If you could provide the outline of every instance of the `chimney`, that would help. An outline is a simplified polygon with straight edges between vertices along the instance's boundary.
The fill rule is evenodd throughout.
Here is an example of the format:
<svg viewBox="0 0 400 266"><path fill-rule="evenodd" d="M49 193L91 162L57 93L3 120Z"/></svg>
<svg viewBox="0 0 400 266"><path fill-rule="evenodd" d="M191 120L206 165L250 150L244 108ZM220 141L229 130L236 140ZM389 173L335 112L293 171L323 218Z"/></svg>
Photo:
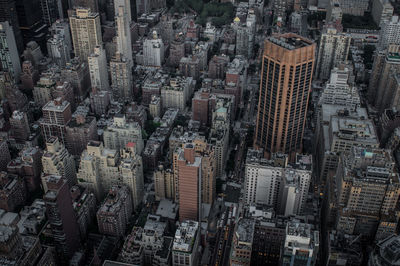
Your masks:
<svg viewBox="0 0 400 266"><path fill-rule="evenodd" d="M191 164L193 164L195 160L195 154L194 145L191 143L186 143L184 149L184 156L185 160L189 162Z"/></svg>

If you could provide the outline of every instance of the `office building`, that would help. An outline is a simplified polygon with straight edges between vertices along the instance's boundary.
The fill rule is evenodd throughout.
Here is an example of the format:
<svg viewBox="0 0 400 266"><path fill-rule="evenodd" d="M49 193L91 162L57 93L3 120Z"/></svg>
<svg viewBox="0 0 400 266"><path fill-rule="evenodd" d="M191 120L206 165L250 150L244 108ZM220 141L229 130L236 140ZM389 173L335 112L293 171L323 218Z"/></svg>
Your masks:
<svg viewBox="0 0 400 266"><path fill-rule="evenodd" d="M172 265L191 266L197 265L198 261L198 250L200 242L200 227L198 222L189 220L181 222L175 234L172 250Z"/></svg>
<svg viewBox="0 0 400 266"><path fill-rule="evenodd" d="M93 113L99 116L103 115L104 113L105 115L108 110L108 106L110 105L111 93L108 91L103 91L93 87L89 97L90 99L90 106Z"/></svg>
<svg viewBox="0 0 400 266"><path fill-rule="evenodd" d="M371 14L375 24L382 28L382 24L386 21L390 21L393 15L394 9L391 3L387 0L373 0L372 3L371 10Z"/></svg>
<svg viewBox="0 0 400 266"><path fill-rule="evenodd" d="M22 71L20 77L22 85L22 90L27 91L32 91L34 87L39 79L39 74L38 70L34 67L31 61L24 61L22 65Z"/></svg>
<svg viewBox="0 0 400 266"><path fill-rule="evenodd" d="M66 127L66 147L69 152L74 156L80 156L82 152L86 149L86 147L90 140L97 140L98 137L97 132L97 127L96 118L92 116L78 114L69 121Z"/></svg>
<svg viewBox="0 0 400 266"><path fill-rule="evenodd" d="M400 23L399 16L392 16L390 19L383 22L382 23L379 39L378 48L383 50L387 48L390 44L393 44L400 45Z"/></svg>
<svg viewBox="0 0 400 266"><path fill-rule="evenodd" d="M313 229L312 225L294 220L287 223L286 231L286 235L283 250L281 256L282 261L281 265L286 266L305 265L315 265L317 258L320 244L319 239L319 232Z"/></svg>
<svg viewBox="0 0 400 266"><path fill-rule="evenodd" d="M164 266L171 265L172 257L171 252L172 250L173 238L165 235L167 227L167 223L159 221L160 217L159 216L149 215L144 227L133 227L132 232L127 236L118 260L125 263L140 265L155 265Z"/></svg>
<svg viewBox="0 0 400 266"><path fill-rule="evenodd" d="M132 65L121 53L117 52L110 62L111 84L112 88L112 92L115 99L121 99L119 100L127 99L131 99L133 96L133 84L132 69Z"/></svg>
<svg viewBox="0 0 400 266"><path fill-rule="evenodd" d="M62 101L59 97L53 101L50 101L42 108L43 116L40 120L40 124L45 141L47 141L52 137L57 137L60 142L64 144L66 143L65 133L66 131L66 126L71 119L72 118L71 113L71 109L70 104L66 101Z"/></svg>
<svg viewBox="0 0 400 266"><path fill-rule="evenodd" d="M133 209L132 204L131 195L127 186L112 186L105 200L98 211L96 213L99 231L102 234L120 237L124 236L130 218L132 214Z"/></svg>
<svg viewBox="0 0 400 266"><path fill-rule="evenodd" d="M179 194L179 217L180 221L183 221L189 219L196 221L201 219L201 163L202 159L200 156L196 156L195 152L195 148L193 143L187 143L183 148L179 150L178 155L178 172Z"/></svg>
<svg viewBox="0 0 400 266"><path fill-rule="evenodd" d="M156 118L161 116L161 98L159 96L153 95L149 104L149 109L151 117Z"/></svg>
<svg viewBox="0 0 400 266"><path fill-rule="evenodd" d="M370 256L368 261L368 265L372 266L395 265L400 263L400 256L399 258L400 250L400 237L394 234L378 242L374 250Z"/></svg>
<svg viewBox="0 0 400 266"><path fill-rule="evenodd" d="M124 149L121 149L121 161L119 167L119 172L122 179L122 183L126 185L130 190L132 197L132 208L135 209L139 206L143 199L144 193L144 188L143 165L141 157L135 148L137 146L133 143L129 142Z"/></svg>
<svg viewBox="0 0 400 266"><path fill-rule="evenodd" d="M231 250L230 253L230 265L250 265L251 259L252 248L254 232L255 228L255 220L251 219L241 218L235 226L235 232L233 237Z"/></svg>
<svg viewBox="0 0 400 266"><path fill-rule="evenodd" d="M56 20L64 18L63 14L63 10L62 1L60 0L40 0L40 6L42 11L43 21L49 26L53 24Z"/></svg>
<svg viewBox="0 0 400 266"><path fill-rule="evenodd" d="M61 259L61 261L67 262L73 255L75 251L79 248L80 244L79 227L77 221L76 215L73 208L70 190L66 180L60 176L53 175L47 179L47 186L48 190L43 197L45 203L48 220L58 255Z"/></svg>
<svg viewBox="0 0 400 266"><path fill-rule="evenodd" d="M69 187L74 186L77 182L76 175L75 162L73 157L67 150L63 144L55 137L50 137L46 142L46 149L42 157L42 164L43 168L42 183L44 191L46 192L48 191L47 184L46 180L48 175L56 175L60 176L66 180Z"/></svg>
<svg viewBox="0 0 400 266"><path fill-rule="evenodd" d="M195 80L197 80L200 76L200 59L196 56L190 56L188 57L183 57L180 59L179 66L179 70L182 75L186 77L191 77Z"/></svg>
<svg viewBox="0 0 400 266"><path fill-rule="evenodd" d="M70 188L72 203L76 215L80 233L81 239L86 239L88 234L88 230L89 226L93 223L96 213L96 199L93 193L91 193L86 189L80 186L76 185Z"/></svg>
<svg viewBox="0 0 400 266"><path fill-rule="evenodd" d="M11 137L16 140L16 142L20 143L24 143L29 138L30 134L30 129L28 120L27 116L25 112L21 112L16 110L12 114L9 121L10 122L11 132Z"/></svg>
<svg viewBox="0 0 400 266"><path fill-rule="evenodd" d="M97 0L72 0L70 8L77 8L81 7L89 9L93 12L99 12L99 1Z"/></svg>
<svg viewBox="0 0 400 266"><path fill-rule="evenodd" d="M174 108L183 111L185 110L186 104L193 92L194 87L194 83L193 78L187 77L188 78L177 77L175 78L171 78L169 84L161 88L161 99L163 110L170 108Z"/></svg>
<svg viewBox="0 0 400 266"><path fill-rule="evenodd" d="M351 37L345 33L338 32L337 28L331 27L326 27L323 32L320 40L317 59L316 68L316 78L326 80L330 77L330 72L333 68L338 66L347 60L350 46Z"/></svg>
<svg viewBox="0 0 400 266"><path fill-rule="evenodd" d="M330 198L329 205L332 210L331 212L332 218L336 215L336 229L345 233L352 234L358 234L362 233L365 237L369 237L373 238L380 218L391 213L395 209L400 193L400 187L398 177L394 170L395 165L394 160L389 150L353 147L350 153L341 155L336 175L329 184Z"/></svg>
<svg viewBox="0 0 400 266"><path fill-rule="evenodd" d="M161 67L164 61L164 44L161 38L159 38L157 33L158 32L154 31L151 39L146 39L143 44L143 64L146 66Z"/></svg>
<svg viewBox="0 0 400 266"><path fill-rule="evenodd" d="M170 169L164 169L164 165L159 165L157 169L155 170L153 175L154 183L155 194L156 200L169 199L174 200L175 198L175 185L174 172Z"/></svg>
<svg viewBox="0 0 400 266"><path fill-rule="evenodd" d="M16 5L16 1L14 0L1 0L0 5L0 22L4 22L8 21L9 24L12 28L13 33L14 31L16 46L18 50L18 55L22 53L23 51L23 41L22 34L20 28L17 10Z"/></svg>
<svg viewBox="0 0 400 266"><path fill-rule="evenodd" d="M21 72L21 67L18 50L12 26L10 25L8 21L0 22L0 45L1 43L0 52L0 70L5 72L9 72L14 81L17 82L19 81Z"/></svg>
<svg viewBox="0 0 400 266"><path fill-rule="evenodd" d="M10 152L8 146L7 140L5 139L0 139L0 171L5 171L7 168L8 163L11 161L11 157Z"/></svg>
<svg viewBox="0 0 400 266"><path fill-rule="evenodd" d="M392 85L395 84L395 74L400 71L400 45L390 45L386 50L380 51L376 54L370 78L369 85L368 94L370 101L377 110L381 112L385 109L390 108L390 104L392 99L395 95L395 87Z"/></svg>
<svg viewBox="0 0 400 266"><path fill-rule="evenodd" d="M261 151L253 150L249 150L247 154L245 170L245 200L247 204L260 204L274 207L277 213L284 215L300 215L303 213L311 180L312 161L311 156L301 155L296 154L296 164L288 165L288 159L287 155L281 154L273 154L272 159L268 160L264 159Z"/></svg>
<svg viewBox="0 0 400 266"><path fill-rule="evenodd" d="M69 17L72 39L75 56L78 56L81 60L86 61L88 56L93 53L96 46L100 46L102 44L102 40L100 20L99 14L93 12L89 9L82 8L78 8L72 11Z"/></svg>
<svg viewBox="0 0 400 266"><path fill-rule="evenodd" d="M130 26L131 22L131 14L130 16L131 10L130 1L125 1L118 0L114 2L115 6L115 9L117 33L116 40L117 38L117 51L121 53L132 65L133 63L132 51L131 28Z"/></svg>
<svg viewBox="0 0 400 266"><path fill-rule="evenodd" d="M90 76L91 86L97 88L97 89L106 91L109 90L109 81L108 77L107 64L106 53L103 47L99 46L98 46L94 48L94 52L88 57L88 64Z"/></svg>
<svg viewBox="0 0 400 266"><path fill-rule="evenodd" d="M90 87L90 75L88 65L86 61L87 59L87 55L82 63L79 58L74 58L69 61L61 70L61 79L68 82L73 86L75 98L77 102L83 101L86 97L89 91Z"/></svg>
<svg viewBox="0 0 400 266"><path fill-rule="evenodd" d="M144 145L142 134L142 130L140 126L137 122L127 122L125 115L115 115L113 123L107 127L103 134L104 143L104 147L110 149L119 150L124 148L129 142L135 143L135 149L139 155L143 151Z"/></svg>
<svg viewBox="0 0 400 266"><path fill-rule="evenodd" d="M315 45L314 43L298 35L289 33L270 38L265 42L260 87L257 120L254 142L254 147L262 149L267 157L276 152L283 152L289 155L292 161L295 153L301 151L302 147L302 142L312 78L312 73L314 65ZM282 78L279 82L273 82L273 77L278 75ZM299 84L305 84L298 89Z"/></svg>
<svg viewBox="0 0 400 266"><path fill-rule="evenodd" d="M0 208L10 212L17 211L17 209L23 206L26 202L27 195L26 192L26 186L23 178L17 175L13 174L9 174L6 172L0 172Z"/></svg>
<svg viewBox="0 0 400 266"><path fill-rule="evenodd" d="M182 57L183 58L185 55L185 44L183 36L177 36L170 44L170 48L168 61L169 65L176 68L179 67L179 63Z"/></svg>
<svg viewBox="0 0 400 266"><path fill-rule="evenodd" d="M52 94L55 89L56 84L55 77L49 73L44 72L41 76L39 80L35 86L34 85L33 93L33 97L35 102L38 106L42 106L42 107L52 100Z"/></svg>

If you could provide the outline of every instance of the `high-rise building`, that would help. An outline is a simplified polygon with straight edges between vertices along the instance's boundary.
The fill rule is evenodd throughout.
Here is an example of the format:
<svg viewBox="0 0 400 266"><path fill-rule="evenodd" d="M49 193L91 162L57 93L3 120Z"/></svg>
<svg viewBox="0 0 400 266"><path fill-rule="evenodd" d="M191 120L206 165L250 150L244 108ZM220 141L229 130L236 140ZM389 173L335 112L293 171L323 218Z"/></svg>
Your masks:
<svg viewBox="0 0 400 266"><path fill-rule="evenodd" d="M146 66L160 67L163 63L164 59L164 44L161 38L159 38L157 33L155 30L152 35L152 38L148 39L145 40L143 44L143 64Z"/></svg>
<svg viewBox="0 0 400 266"><path fill-rule="evenodd" d="M124 236L130 218L132 214L133 209L132 204L131 194L128 187L123 185L121 186L115 186L111 187L105 200L100 208L96 213L99 231L102 234L110 235L118 237Z"/></svg>
<svg viewBox="0 0 400 266"><path fill-rule="evenodd" d="M147 13L150 11L150 0L137 0L136 3L137 18L138 17L140 17L140 15Z"/></svg>
<svg viewBox="0 0 400 266"><path fill-rule="evenodd" d="M400 45L389 45L389 47L382 51L378 51L375 57L371 74L369 83L368 94L370 102L374 105L379 112L381 112L385 109L390 108L390 104L392 100L395 95L393 89L395 88L390 84L395 84L396 75L400 70Z"/></svg>
<svg viewBox="0 0 400 266"><path fill-rule="evenodd" d="M99 0L72 0L70 8L77 8L81 7L90 9L92 12L96 12L96 13L100 11L99 8Z"/></svg>
<svg viewBox="0 0 400 266"><path fill-rule="evenodd" d="M369 258L368 265L372 266L391 265L395 265L399 263L400 259L399 255L400 253L400 237L394 234L382 240L377 243L375 248L373 252L371 253Z"/></svg>
<svg viewBox="0 0 400 266"><path fill-rule="evenodd" d="M67 101L63 101L59 98L53 101L49 101L42 109L43 117L40 121L40 125L42 130L42 134L47 142L51 137L57 137L60 142L64 144L66 143L65 135L66 127L67 123L71 120L71 109L70 105Z"/></svg>
<svg viewBox="0 0 400 266"><path fill-rule="evenodd" d="M96 117L79 114L76 114L69 122L66 127L66 147L71 154L75 156L80 156L82 152L86 149L86 147L90 140L97 140L98 137L97 132L97 128Z"/></svg>
<svg viewBox="0 0 400 266"><path fill-rule="evenodd" d="M301 155L296 155L296 164L288 165L288 159L287 155L281 154L273 154L271 160L262 159L262 152L255 150L249 150L246 158L245 177L245 200L247 204L261 204L275 207L276 212L283 215L301 215L303 212L311 180L312 161L311 156Z"/></svg>
<svg viewBox="0 0 400 266"><path fill-rule="evenodd" d="M64 81L68 81L72 86L74 90L74 94L75 98L78 102L83 101L86 97L89 91L90 85L90 77L88 65L86 61L82 62L77 58L75 57L68 62L65 67L61 68L61 79ZM84 58L87 60L87 57Z"/></svg>
<svg viewBox="0 0 400 266"><path fill-rule="evenodd" d="M9 120L11 128L11 137L15 139L18 142L25 142L29 137L30 133L30 129L28 120L27 116L25 112L22 112L15 110Z"/></svg>
<svg viewBox="0 0 400 266"><path fill-rule="evenodd" d="M14 0L1 0L0 3L0 22L4 22L8 21L8 22L12 28L13 33L14 31L16 46L18 50L18 55L22 53L23 51L23 42L22 35L20 29L19 21L17 11L16 5L16 1Z"/></svg>
<svg viewBox="0 0 400 266"><path fill-rule="evenodd" d="M54 37L49 38L47 42L47 48L49 56L55 63L61 67L65 66L67 62L71 61L70 60L70 52L69 48L66 43L64 35L56 34L52 36Z"/></svg>
<svg viewBox="0 0 400 266"><path fill-rule="evenodd" d="M103 47L102 46L98 46L94 48L94 52L88 57L88 63L90 75L91 84L92 88L94 87L100 90L108 90L109 88L109 81L108 77L107 64L106 53Z"/></svg>
<svg viewBox="0 0 400 266"><path fill-rule="evenodd" d="M139 155L143 151L144 145L141 128L137 122L130 122L126 120L125 115L115 115L113 123L107 127L103 134L104 143L104 147L110 149L119 150L124 148L129 142L135 143L135 149Z"/></svg>
<svg viewBox="0 0 400 266"><path fill-rule="evenodd" d="M336 229L345 233L352 234L362 234L366 237L374 238L379 220L392 212L396 207L400 193L400 186L398 174L395 171L395 162L390 150L355 147L348 153L341 155L338 168L335 177L332 178L329 187L329 204L331 211L332 220L336 222Z"/></svg>
<svg viewBox="0 0 400 266"><path fill-rule="evenodd" d="M71 52L73 47L72 44L72 40L70 31L70 27L68 19L58 19L53 23L49 29L50 33L54 36L55 35L59 35L63 37L64 41L68 51Z"/></svg>
<svg viewBox="0 0 400 266"><path fill-rule="evenodd" d="M43 22L50 26L51 25L58 19L62 19L64 16L63 17L63 12L62 1L60 0L41 0L40 5L40 6L42 10Z"/></svg>
<svg viewBox="0 0 400 266"><path fill-rule="evenodd" d="M92 91L90 94L90 105L92 112L99 116L100 116L107 113L108 107L110 103L111 93L108 91L102 91L94 87L92 87Z"/></svg>
<svg viewBox="0 0 400 266"><path fill-rule="evenodd" d="M117 35L116 37L117 41L117 51L121 53L131 64L133 64L132 51L131 29L130 25L131 21L130 14L131 10L130 5L130 1L125 0L121 1L122 0L118 0L114 2L115 4L115 13L116 17Z"/></svg>
<svg viewBox="0 0 400 266"><path fill-rule="evenodd" d="M0 22L0 45L1 43L0 50L0 71L9 72L14 80L14 81L18 82L20 78L21 68L20 60L16 42L12 26L10 25L8 21Z"/></svg>
<svg viewBox="0 0 400 266"><path fill-rule="evenodd" d="M177 230L176 231L172 249L172 266L193 266L198 264L198 249L200 242L200 227L198 221L187 220L181 222Z"/></svg>
<svg viewBox="0 0 400 266"><path fill-rule="evenodd" d="M53 175L47 179L47 186L48 190L43 197L45 203L47 216L55 244L57 248L56 250L62 261L67 262L71 258L74 253L80 246L79 228L74 210L72 205L72 201L69 187L66 180L60 176Z"/></svg>
<svg viewBox="0 0 400 266"><path fill-rule="evenodd" d="M166 236L167 223L159 221L160 217L159 216L151 215L147 220L144 228L138 227L133 227L132 232L127 237L122 248L118 261L136 265L153 265L166 266L171 264L171 253L173 241L173 238Z"/></svg>
<svg viewBox="0 0 400 266"><path fill-rule="evenodd" d="M394 9L392 5L389 0L373 0L372 3L371 10L371 14L373 19L376 24L377 25L382 28L382 24L387 21L391 20L391 19L393 15Z"/></svg>
<svg viewBox="0 0 400 266"><path fill-rule="evenodd" d="M12 212L25 205L27 196L26 191L26 186L23 178L19 176L14 174L10 174L6 172L0 172L0 208L7 211Z"/></svg>
<svg viewBox="0 0 400 266"><path fill-rule="evenodd" d="M255 220L253 219L241 218L237 223L235 227L235 231L232 242L230 261L230 265L239 265L241 266L250 265L251 259L252 248L254 232L255 228Z"/></svg>
<svg viewBox="0 0 400 266"><path fill-rule="evenodd" d="M52 98L52 94L55 89L56 85L56 81L55 76L50 73L43 72L39 80L37 83L34 87L33 90L33 98L37 106L42 106L42 107L48 103Z"/></svg>
<svg viewBox="0 0 400 266"><path fill-rule="evenodd" d="M111 83L113 95L115 99L123 100L132 98L133 94L133 85L132 66L130 62L121 54L117 52L110 62Z"/></svg>
<svg viewBox="0 0 400 266"><path fill-rule="evenodd" d="M289 155L291 159L294 159L294 154L302 150L302 141L311 85L315 54L315 43L296 34L288 33L274 37L271 37L265 42L260 87L257 120L254 142L254 147L262 149L267 157L276 152L283 152Z"/></svg>
<svg viewBox="0 0 400 266"><path fill-rule="evenodd" d="M25 91L32 91L34 87L39 79L39 74L38 70L34 67L31 61L24 61L22 65L22 72L20 76L21 76L22 89Z"/></svg>
<svg viewBox="0 0 400 266"><path fill-rule="evenodd" d="M70 188L77 183L75 164L73 156L69 153L63 144L55 137L50 137L46 142L46 149L42 157L42 164L43 168L42 183L45 193L48 191L47 184L47 175L56 175L60 176L66 180Z"/></svg>
<svg viewBox="0 0 400 266"><path fill-rule="evenodd" d="M193 92L194 86L193 78L189 77L185 78L181 77L177 77L175 78L171 78L169 84L161 88L161 99L163 110L170 108L175 108L184 111L186 106L186 104Z"/></svg>
<svg viewBox="0 0 400 266"><path fill-rule="evenodd" d="M69 17L70 23L71 32L75 56L78 56L81 60L86 61L88 56L94 52L95 47L102 45L102 40L100 20L99 14L93 12L89 9L82 8L78 8L73 11Z"/></svg>
<svg viewBox="0 0 400 266"><path fill-rule="evenodd" d="M391 44L395 44L400 45L400 23L399 16L392 16L391 19L383 22L381 28L378 45L379 49L385 49Z"/></svg>
<svg viewBox="0 0 400 266"><path fill-rule="evenodd" d="M337 28L331 27L327 27L321 35L321 39L319 45L317 61L316 66L316 78L326 80L329 78L331 69L346 61L348 56L350 46L351 38L350 36L344 33L338 32Z"/></svg>
<svg viewBox="0 0 400 266"><path fill-rule="evenodd" d="M11 161L11 156L9 151L8 144L6 140L0 138L0 171L5 171L7 168L8 163Z"/></svg>
<svg viewBox="0 0 400 266"><path fill-rule="evenodd" d="M156 200L161 200L166 198L169 199L174 200L175 198L175 185L174 174L172 170L170 169L164 169L164 165L159 165L157 169L154 172L154 182L155 194Z"/></svg>
<svg viewBox="0 0 400 266"><path fill-rule="evenodd" d="M299 221L293 220L287 223L286 231L286 235L283 248L281 255L281 265L284 266L307 265L315 265L317 259L319 248L320 243L319 238L319 232L313 229L311 224L303 223Z"/></svg>
<svg viewBox="0 0 400 266"><path fill-rule="evenodd" d="M189 219L197 221L201 218L201 165L202 158L200 156L196 156L195 151L195 147L193 143L186 143L184 147L179 150L177 162L178 166L179 200L179 218L181 222Z"/></svg>

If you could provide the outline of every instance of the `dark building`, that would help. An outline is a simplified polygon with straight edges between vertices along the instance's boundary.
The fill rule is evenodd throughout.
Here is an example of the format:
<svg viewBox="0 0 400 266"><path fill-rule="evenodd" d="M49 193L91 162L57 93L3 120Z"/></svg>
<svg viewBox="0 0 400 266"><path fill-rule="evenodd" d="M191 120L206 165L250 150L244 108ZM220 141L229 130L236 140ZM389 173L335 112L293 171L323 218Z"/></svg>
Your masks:
<svg viewBox="0 0 400 266"><path fill-rule="evenodd" d="M80 246L79 227L77 221L76 215L73 208L72 203L71 195L67 181L60 176L50 176L47 180L47 184L48 190L43 198L45 202L47 215L51 230L52 235L56 246L56 251L61 261L65 262L69 260L75 252Z"/></svg>
<svg viewBox="0 0 400 266"><path fill-rule="evenodd" d="M302 141L310 91L311 87L312 75L315 58L315 44L311 41L293 33L287 33L275 37L271 37L265 41L262 67L257 119L254 142L254 147L263 150L267 159L272 153L279 152L283 152L288 154L292 160L296 152L302 151Z"/></svg>
<svg viewBox="0 0 400 266"><path fill-rule="evenodd" d="M16 0L0 0L0 22L8 21L12 27L14 33L17 46L19 54L23 53L24 48L22 36L18 19L16 4Z"/></svg>
<svg viewBox="0 0 400 266"><path fill-rule="evenodd" d="M5 172L0 172L0 208L10 212L17 211L17 208L21 207L25 204L26 198L26 189L25 184L22 178L18 176L13 174L9 174Z"/></svg>

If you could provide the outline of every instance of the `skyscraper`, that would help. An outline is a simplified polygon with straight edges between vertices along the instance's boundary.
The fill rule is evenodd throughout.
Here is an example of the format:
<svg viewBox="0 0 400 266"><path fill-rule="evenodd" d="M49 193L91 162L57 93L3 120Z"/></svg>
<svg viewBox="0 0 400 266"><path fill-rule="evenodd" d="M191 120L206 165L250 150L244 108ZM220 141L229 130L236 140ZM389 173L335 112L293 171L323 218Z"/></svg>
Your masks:
<svg viewBox="0 0 400 266"><path fill-rule="evenodd" d="M305 123L315 57L315 44L311 41L296 34L288 33L269 38L265 43L264 49L259 98L257 120L254 143L255 148L264 150L264 155L269 158L272 153L279 152L283 152L287 154L293 159L296 152L301 150L304 127Z"/></svg>
<svg viewBox="0 0 400 266"><path fill-rule="evenodd" d="M121 54L118 51L113 59L110 62L110 66L111 80L113 96L117 99L119 98L123 99L127 99L132 97L133 91L133 78L131 68L131 63Z"/></svg>
<svg viewBox="0 0 400 266"><path fill-rule="evenodd" d="M80 240L79 235L79 228L73 207L69 187L66 180L60 176L52 176L47 181L48 192L43 197L46 207L47 216L56 247L59 254L63 261L67 261L79 247Z"/></svg>
<svg viewBox="0 0 400 266"><path fill-rule="evenodd" d="M180 150L178 158L178 164L179 172L178 176L179 188L179 218L181 222L190 219L196 221L200 219L201 193L201 157L195 155L195 148L193 143L186 143L184 148Z"/></svg>
<svg viewBox="0 0 400 266"><path fill-rule="evenodd" d="M159 38L157 32L153 30L152 38L150 39L146 39L143 44L143 64L146 66L160 67L162 64L164 60L164 44L161 38Z"/></svg>
<svg viewBox="0 0 400 266"><path fill-rule="evenodd" d="M131 63L133 63L132 54L132 43L131 38L130 21L131 23L130 16L130 2L125 0L125 1L115 1L115 11L116 19L115 19L117 27L117 50ZM123 2L119 4L118 2Z"/></svg>
<svg viewBox="0 0 400 266"><path fill-rule="evenodd" d="M91 12L91 9L80 8L76 8L72 13L69 18L74 51L76 56L77 56L82 60L86 60L89 55L94 52L95 47L102 44L102 39L100 21L100 17L98 13Z"/></svg>
<svg viewBox="0 0 400 266"><path fill-rule="evenodd" d="M17 46L13 30L11 26L8 21L0 23L0 71L9 72L14 80L15 81L19 81L20 78L21 68Z"/></svg>
<svg viewBox="0 0 400 266"><path fill-rule="evenodd" d="M14 0L0 0L0 22L3 22L8 21L11 26L13 31L15 35L15 40L18 50L19 54L22 53L23 49L23 43L21 31L20 31L18 18L16 6L16 1Z"/></svg>
<svg viewBox="0 0 400 266"><path fill-rule="evenodd" d="M88 62L89 70L90 74L91 86L97 88L101 90L108 90L109 88L109 84L107 68L106 52L102 46L96 46L94 49L94 53L91 54L88 58Z"/></svg>
<svg viewBox="0 0 400 266"><path fill-rule="evenodd" d="M316 78L327 80L329 77L330 72L332 68L337 67L341 63L347 60L348 55L350 46L351 39L350 35L344 33L338 32L336 28L332 27L327 27L324 31L321 37L318 52L318 58L316 66Z"/></svg>
<svg viewBox="0 0 400 266"><path fill-rule="evenodd" d="M63 18L63 12L61 0L41 0L40 5L40 6L42 10L42 16L43 20L47 25L51 25L58 19Z"/></svg>

